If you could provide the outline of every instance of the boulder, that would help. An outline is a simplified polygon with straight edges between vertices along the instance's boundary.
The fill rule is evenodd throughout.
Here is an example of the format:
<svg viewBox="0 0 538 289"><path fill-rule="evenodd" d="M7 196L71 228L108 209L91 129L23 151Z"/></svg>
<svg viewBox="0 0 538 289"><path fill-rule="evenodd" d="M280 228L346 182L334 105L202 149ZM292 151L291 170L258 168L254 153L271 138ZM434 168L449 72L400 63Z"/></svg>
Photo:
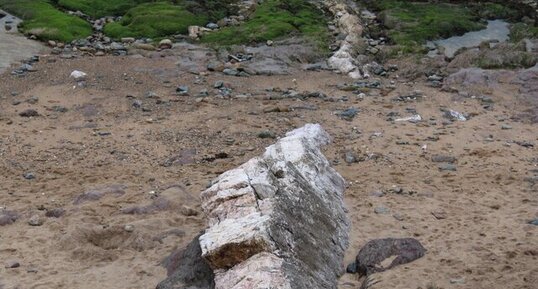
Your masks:
<svg viewBox="0 0 538 289"><path fill-rule="evenodd" d="M332 167L320 151L321 147L330 143L330 136L318 124L309 124L290 132L275 144L268 147L263 155L252 159L237 168L226 172L217 178L210 187L201 194L202 207L208 218L209 228L199 238L202 256L215 272L215 288L232 289L237 288L289 288L306 289L337 288L337 279L343 272L342 259L348 244L349 221L343 204L344 180Z"/></svg>

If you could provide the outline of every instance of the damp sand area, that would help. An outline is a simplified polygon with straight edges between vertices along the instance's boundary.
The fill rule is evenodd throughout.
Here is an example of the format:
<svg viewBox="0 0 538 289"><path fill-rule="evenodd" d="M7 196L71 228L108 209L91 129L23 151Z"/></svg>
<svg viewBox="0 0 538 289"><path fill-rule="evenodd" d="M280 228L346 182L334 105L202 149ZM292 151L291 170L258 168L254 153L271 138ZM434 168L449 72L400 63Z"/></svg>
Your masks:
<svg viewBox="0 0 538 289"><path fill-rule="evenodd" d="M45 48L41 43L28 39L17 31L17 25L22 21L16 17L13 16L2 10L0 10L0 72L3 72L10 67L11 64L31 57L32 56L37 54Z"/></svg>

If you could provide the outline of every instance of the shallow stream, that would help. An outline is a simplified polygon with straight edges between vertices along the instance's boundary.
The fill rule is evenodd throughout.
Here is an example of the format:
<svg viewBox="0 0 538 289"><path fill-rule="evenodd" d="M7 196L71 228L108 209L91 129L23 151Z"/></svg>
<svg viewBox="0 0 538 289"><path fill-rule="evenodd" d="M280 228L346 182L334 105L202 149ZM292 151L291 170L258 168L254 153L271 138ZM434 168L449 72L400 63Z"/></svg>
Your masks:
<svg viewBox="0 0 538 289"><path fill-rule="evenodd" d="M451 59L460 48L470 48L479 46L483 41L493 41L504 42L508 40L510 31L509 28L509 23L502 20L491 20L485 29L466 33L460 36L456 36L445 39L433 41L428 43L428 46L444 47L444 54Z"/></svg>

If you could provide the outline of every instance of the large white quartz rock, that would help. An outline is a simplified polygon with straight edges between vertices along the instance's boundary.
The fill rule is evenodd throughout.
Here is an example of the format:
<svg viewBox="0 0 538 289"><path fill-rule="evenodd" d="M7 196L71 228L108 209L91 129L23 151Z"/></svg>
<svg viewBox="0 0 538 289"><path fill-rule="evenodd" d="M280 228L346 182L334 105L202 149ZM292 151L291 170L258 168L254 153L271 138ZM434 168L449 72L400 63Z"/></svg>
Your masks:
<svg viewBox="0 0 538 289"><path fill-rule="evenodd" d="M202 206L209 220L209 227L199 239L203 257L215 271L216 288L231 289L292 288L296 289L336 288L337 278L341 274L343 255L348 243L349 222L346 216L343 201L345 183L342 177L334 170L321 152L320 147L330 143L330 136L317 124L308 124L291 132L267 149L263 156L252 159L244 164L219 176L209 188L202 193Z"/></svg>

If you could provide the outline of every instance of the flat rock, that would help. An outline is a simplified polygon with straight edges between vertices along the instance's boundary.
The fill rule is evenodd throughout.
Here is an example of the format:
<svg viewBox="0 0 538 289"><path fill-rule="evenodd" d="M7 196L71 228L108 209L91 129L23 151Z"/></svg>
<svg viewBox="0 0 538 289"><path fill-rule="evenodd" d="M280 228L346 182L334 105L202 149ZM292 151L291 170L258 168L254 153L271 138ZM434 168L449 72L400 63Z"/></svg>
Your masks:
<svg viewBox="0 0 538 289"><path fill-rule="evenodd" d="M360 249L355 262L357 272L361 275L367 275L378 272L382 272L390 269L396 266L409 263L424 256L426 252L426 250L417 239L409 238L404 238L400 239L394 238L386 238L384 239L377 239L369 241ZM387 259L392 257L397 256L387 265L383 266L382 263ZM349 271L354 268L348 268Z"/></svg>

